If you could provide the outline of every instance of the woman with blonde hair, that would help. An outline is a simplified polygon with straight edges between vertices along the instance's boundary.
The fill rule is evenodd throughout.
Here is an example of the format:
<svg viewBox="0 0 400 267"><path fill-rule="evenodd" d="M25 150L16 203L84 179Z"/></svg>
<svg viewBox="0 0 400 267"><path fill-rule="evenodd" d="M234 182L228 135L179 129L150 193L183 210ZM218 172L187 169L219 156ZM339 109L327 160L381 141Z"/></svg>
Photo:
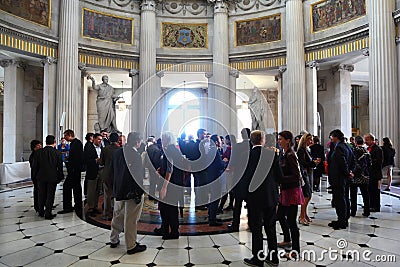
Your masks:
<svg viewBox="0 0 400 267"><path fill-rule="evenodd" d="M302 189L305 201L301 206L301 210L299 218L299 223L304 225L308 225L312 221L307 214L307 208L312 196L312 187L311 187L313 179L313 169L320 163L321 159L313 160L311 156L309 147L313 145L313 136L309 133L305 133L301 138L299 142L299 147L298 145L297 154L299 163L304 183Z"/></svg>

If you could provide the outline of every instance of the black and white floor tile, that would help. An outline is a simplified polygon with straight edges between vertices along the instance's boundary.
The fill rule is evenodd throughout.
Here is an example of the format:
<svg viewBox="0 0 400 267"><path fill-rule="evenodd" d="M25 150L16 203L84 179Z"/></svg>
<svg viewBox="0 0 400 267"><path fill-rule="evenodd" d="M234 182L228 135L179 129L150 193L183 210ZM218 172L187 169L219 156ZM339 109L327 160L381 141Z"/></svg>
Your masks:
<svg viewBox="0 0 400 267"><path fill-rule="evenodd" d="M177 240L164 241L159 236L139 235L139 242L149 247L145 252L133 255L127 255L123 237L119 247L113 249L108 246L110 231L89 224L79 218L74 214L59 215L52 220L45 220L35 215L32 205L32 187L0 192L0 266L94 266L98 267L107 266L188 266L244 266L242 258L251 257L251 233L246 231L216 235L190 236L182 236ZM344 238L347 242L346 250L356 250L362 252L369 250L371 259L378 255L392 255L400 262L400 200L394 196L382 195L382 212L374 213L368 218L362 217L360 209L357 216L350 219L349 228L345 230L333 230L326 225L336 217L335 212L331 207L331 195L327 192L314 194L309 209L309 214L314 218L311 226L300 226L301 232L301 250L313 250L319 256L324 250L337 249L337 241ZM291 261L281 261L280 266L344 266L352 264L356 266L398 266L396 262L388 263L369 261L363 258L359 261L350 259L348 261L325 258L299 262ZM62 199L61 191L57 189L55 213L61 209L60 203ZM278 242L282 241L279 224L277 224Z"/></svg>

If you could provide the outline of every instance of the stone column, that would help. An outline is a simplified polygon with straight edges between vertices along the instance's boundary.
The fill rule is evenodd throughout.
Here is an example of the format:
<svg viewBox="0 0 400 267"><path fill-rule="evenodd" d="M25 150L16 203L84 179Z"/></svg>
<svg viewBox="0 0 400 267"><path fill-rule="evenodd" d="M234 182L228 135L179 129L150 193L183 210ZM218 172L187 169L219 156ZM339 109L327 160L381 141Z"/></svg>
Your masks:
<svg viewBox="0 0 400 267"><path fill-rule="evenodd" d="M279 75L275 76L275 79L278 83L278 133L286 129L287 128L282 128L284 127L283 118L286 118L287 116L287 109L284 110L282 106L283 100L284 90L283 92L284 82L283 76L287 69L286 65L284 65L279 67Z"/></svg>
<svg viewBox="0 0 400 267"><path fill-rule="evenodd" d="M335 87L335 94L332 105L333 109L337 115L336 123L337 123L336 127L342 131L346 137L350 137L352 132L351 131L351 83L351 73L354 69L353 65L341 64L333 68Z"/></svg>
<svg viewBox="0 0 400 267"><path fill-rule="evenodd" d="M164 77L165 73L164 71L160 71L156 73L155 82L158 94L156 95L155 93L154 104L153 108L157 115L157 130L160 135L162 131L166 131L166 123L168 112L164 112L168 109L167 104L167 94L161 90L161 79ZM176 133L174 134L178 134L180 133Z"/></svg>
<svg viewBox="0 0 400 267"><path fill-rule="evenodd" d="M50 57L46 57L40 61L44 68L43 96L43 140L45 140L46 136L50 134L57 137L58 130L56 126L56 92L57 62L55 58Z"/></svg>
<svg viewBox="0 0 400 267"><path fill-rule="evenodd" d="M229 88L230 84L229 75L229 42L228 19L228 4L226 0L216 0L214 4L214 18L213 61L213 91L212 96L214 100L212 105L215 108L223 108L223 112L218 112L210 113L212 118L215 120L214 125L213 133L222 134L226 134L229 132L231 119L228 105L229 101Z"/></svg>
<svg viewBox="0 0 400 267"><path fill-rule="evenodd" d="M369 32L370 40L369 59L370 89L369 93L370 123L370 130L380 141L385 137L389 137L393 142L398 152L399 146L399 95L397 82L398 78L395 41L395 27L392 14L395 9L395 0L368 0L367 5L368 9L367 13L372 15L368 16L369 20Z"/></svg>
<svg viewBox="0 0 400 267"><path fill-rule="evenodd" d="M139 51L140 53L139 64L139 90L138 94L140 103L138 116L139 128L134 129L146 135L159 135L159 129L157 129L157 120L155 112L151 112L154 103L157 99L157 95L159 95L160 88L156 88L156 82L155 78L156 72L156 4L154 0L141 0L140 43Z"/></svg>
<svg viewBox="0 0 400 267"><path fill-rule="evenodd" d="M59 22L60 28L58 52L57 80L56 97L56 119L58 127L63 112L66 112L65 124L61 130L71 129L75 131L75 136L81 139L83 138L82 127L82 95L80 75L78 67L78 46L79 30L80 24L76 22L80 21L79 2L78 0L60 0L60 17Z"/></svg>
<svg viewBox="0 0 400 267"><path fill-rule="evenodd" d="M207 127L207 120L203 119L204 118L207 116L208 112L208 88L201 88L201 92L200 107L200 115L202 118L200 121L200 128L202 128L206 129Z"/></svg>
<svg viewBox="0 0 400 267"><path fill-rule="evenodd" d="M283 114L282 122L283 129L290 130L295 135L306 128L306 101L305 78L304 40L304 27L303 0L286 0L286 37L287 59L287 71L284 75L284 82L282 103L285 110L288 109Z"/></svg>
<svg viewBox="0 0 400 267"><path fill-rule="evenodd" d="M24 129L23 124L24 88L25 66L22 62L13 60L0 60L0 66L4 68L4 79L3 126L3 163L13 163L21 161L21 157L23 152L23 134L26 129Z"/></svg>
<svg viewBox="0 0 400 267"><path fill-rule="evenodd" d="M208 80L207 100L205 101L207 106L206 111L203 115L204 115L205 120L203 124L203 128L210 132L214 132L214 124L212 120L213 117L214 119L215 109L215 100L214 102L215 96L215 88L214 84L213 73L209 72L206 72L205 75Z"/></svg>
<svg viewBox="0 0 400 267"><path fill-rule="evenodd" d="M237 80L239 77L239 71L235 69L233 69L229 71L230 76L229 91L229 104L232 111L230 112L231 118L230 125L229 134L233 134L236 136L238 132L238 120L237 116L236 99L236 84Z"/></svg>
<svg viewBox="0 0 400 267"><path fill-rule="evenodd" d="M319 69L319 64L315 61L311 61L306 64L307 67L306 72L306 105L307 109L306 118L307 126L306 130L313 135L318 135L318 131L317 98L317 72Z"/></svg>
<svg viewBox="0 0 400 267"><path fill-rule="evenodd" d="M88 131L88 80L87 78L89 75L87 71L87 68L85 63L78 63L78 68L81 72L81 79L82 99L82 132L85 136L87 132L91 132L93 130Z"/></svg>
<svg viewBox="0 0 400 267"><path fill-rule="evenodd" d="M138 125L138 120L139 108L140 108L137 91L139 86L139 71L136 69L130 69L129 72L129 76L131 79L132 100L131 104L131 108L130 113L131 111L130 118L131 120L130 131L136 130L139 128Z"/></svg>

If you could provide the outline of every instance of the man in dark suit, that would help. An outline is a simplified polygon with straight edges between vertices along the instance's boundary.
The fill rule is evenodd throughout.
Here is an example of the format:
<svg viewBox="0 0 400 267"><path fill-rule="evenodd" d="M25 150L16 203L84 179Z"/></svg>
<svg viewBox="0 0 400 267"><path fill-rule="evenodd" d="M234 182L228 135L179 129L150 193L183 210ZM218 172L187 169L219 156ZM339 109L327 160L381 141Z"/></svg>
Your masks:
<svg viewBox="0 0 400 267"><path fill-rule="evenodd" d="M236 184L233 189L234 195L234 201L233 216L232 223L228 225L228 229L233 232L239 232L240 219L242 206L243 201L247 201L247 194L248 188L243 179L243 174L247 164L252 145L249 138L251 132L249 128L243 128L241 131L241 136L243 141L237 144L232 150L231 160L230 165L234 168L233 173L233 184Z"/></svg>
<svg viewBox="0 0 400 267"><path fill-rule="evenodd" d="M38 202L39 204L38 196L39 192L38 185L37 177L34 176L33 162L35 157L35 153L42 148L42 142L38 140L32 140L30 143L31 150L32 152L29 157L29 162L31 170L31 179L33 183L33 194L34 204L34 208L37 214L39 211L39 207Z"/></svg>
<svg viewBox="0 0 400 267"><path fill-rule="evenodd" d="M247 167L243 176L243 183L248 187L248 204L249 222L252 232L252 251L253 257L249 259L244 259L244 263L253 266L263 266L263 260L272 265L279 265L279 260L277 254L276 219L276 209L278 202L278 186L276 182L277 176L279 172L278 157L279 150L263 148L265 141L265 135L263 131L256 130L251 133L250 139L253 146L249 158ZM264 255L263 250L263 238L262 229L263 225L267 236L269 255Z"/></svg>
<svg viewBox="0 0 400 267"><path fill-rule="evenodd" d="M354 176L353 171L355 162L353 153L350 147L344 143L344 134L340 130L336 129L330 133L331 140L334 144L334 150L329 159L329 182L332 186L333 202L338 219L337 221L333 221L327 225L336 229L346 229L348 225L348 220L350 216L350 208L349 191L350 181Z"/></svg>
<svg viewBox="0 0 400 267"><path fill-rule="evenodd" d="M64 182L63 187L63 210L59 211L58 214L63 214L71 212L75 209L76 214L81 217L82 215L82 196L81 175L83 164L83 145L81 141L74 136L74 131L69 129L64 132L64 137L70 144L70 149L68 157L67 169L68 173L67 177ZM72 191L73 189L75 206L72 208Z"/></svg>
<svg viewBox="0 0 400 267"><path fill-rule="evenodd" d="M198 138L193 146L190 151L186 151L189 161L193 161L192 166L192 170L196 170L193 172L194 180L195 202L195 206L201 209L206 209L205 204L207 203L208 197L204 192L204 194L200 194L197 187L199 187L206 184L208 180L207 175L207 165L205 159L206 155L205 154L205 139L207 134L205 129L199 129L197 132L197 136Z"/></svg>
<svg viewBox="0 0 400 267"><path fill-rule="evenodd" d="M138 132L133 132L128 135L127 145L123 149L119 149L114 152L112 161L111 170L114 174L113 196L114 198L114 215L111 223L110 248L115 248L120 244L119 235L124 229L125 237L125 242L127 250L127 254L133 254L146 250L146 246L142 245L137 242L137 223L139 219L143 203L143 191L141 186L143 186L144 170L142 164L142 160L138 150L141 144L141 136Z"/></svg>
<svg viewBox="0 0 400 267"><path fill-rule="evenodd" d="M115 150L119 149L118 141L119 137L117 133L111 133L110 138L111 145L107 146L101 150L101 153L99 165L105 166L101 173L101 179L103 183L104 196L104 200L103 219L109 221L112 217L112 206L111 199L113 188L114 175L111 171L112 155Z"/></svg>
<svg viewBox="0 0 400 267"><path fill-rule="evenodd" d="M93 144L85 146L84 153L84 162L86 166L86 175L85 179L87 180L87 196L88 212L89 216L95 216L100 213L97 207L98 205L98 189L100 186L100 180L98 176L99 172L99 165L101 153L101 149L102 137L100 133L95 133L93 139Z"/></svg>
<svg viewBox="0 0 400 267"><path fill-rule="evenodd" d="M149 189L149 198L150 200L154 200L156 189L160 190L162 185L159 178L157 173L157 169L160 168L161 164L161 157L162 153L160 148L159 147L156 142L155 137L149 137L148 142L148 146L146 150L147 155L146 156L144 162L145 162L144 167L149 169L149 180L150 184Z"/></svg>
<svg viewBox="0 0 400 267"><path fill-rule="evenodd" d="M368 151L371 157L371 165L369 171L370 175L369 184L369 188L368 186L370 197L370 212L380 212L380 182L383 177L382 172L383 156L383 152L380 146L375 144L375 136L371 134L364 135L365 142L368 147Z"/></svg>
<svg viewBox="0 0 400 267"><path fill-rule="evenodd" d="M62 155L61 152L55 149L56 144L56 140L54 136L48 135L46 138L46 145L44 148L37 151L33 163L34 176L37 178L39 187L39 196L38 200L39 208L38 212L40 217L45 217L45 219L53 219L56 215L52 214L52 210L54 202L55 193L57 184L64 178L63 171Z"/></svg>

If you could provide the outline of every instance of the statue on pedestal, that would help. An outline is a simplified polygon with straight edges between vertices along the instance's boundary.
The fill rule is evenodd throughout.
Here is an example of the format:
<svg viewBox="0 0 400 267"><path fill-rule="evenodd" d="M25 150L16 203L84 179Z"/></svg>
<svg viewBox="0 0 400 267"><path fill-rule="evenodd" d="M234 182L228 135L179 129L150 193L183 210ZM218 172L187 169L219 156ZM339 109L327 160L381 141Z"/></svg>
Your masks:
<svg viewBox="0 0 400 267"><path fill-rule="evenodd" d="M252 120L252 130L261 130L265 131L264 118L264 108L263 97L259 91L257 87L254 87L252 95L250 98L248 103Z"/></svg>
<svg viewBox="0 0 400 267"><path fill-rule="evenodd" d="M103 83L96 85L94 77L88 75L88 79L92 80L92 87L98 94L96 103L98 115L98 122L95 126L96 130L100 130L100 132L104 130L110 133L116 132L117 133L121 133L117 128L116 122L115 103L120 97L114 96L114 88L108 84L108 76L104 75L102 78Z"/></svg>

